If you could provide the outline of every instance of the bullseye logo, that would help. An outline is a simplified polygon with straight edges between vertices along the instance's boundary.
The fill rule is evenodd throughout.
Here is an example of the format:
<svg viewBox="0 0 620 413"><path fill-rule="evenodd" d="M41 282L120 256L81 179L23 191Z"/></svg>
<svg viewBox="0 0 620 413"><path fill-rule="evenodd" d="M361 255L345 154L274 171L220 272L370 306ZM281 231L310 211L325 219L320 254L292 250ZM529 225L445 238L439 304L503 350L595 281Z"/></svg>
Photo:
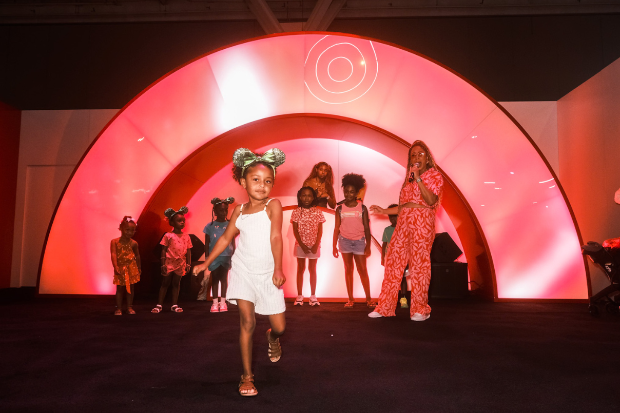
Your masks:
<svg viewBox="0 0 620 413"><path fill-rule="evenodd" d="M378 62L376 52L371 41L352 39L343 42L342 38L334 38L326 35L311 47L305 60L304 73L304 82L310 93L320 101L330 104L343 104L352 102L364 96L373 86L378 76Z"/></svg>

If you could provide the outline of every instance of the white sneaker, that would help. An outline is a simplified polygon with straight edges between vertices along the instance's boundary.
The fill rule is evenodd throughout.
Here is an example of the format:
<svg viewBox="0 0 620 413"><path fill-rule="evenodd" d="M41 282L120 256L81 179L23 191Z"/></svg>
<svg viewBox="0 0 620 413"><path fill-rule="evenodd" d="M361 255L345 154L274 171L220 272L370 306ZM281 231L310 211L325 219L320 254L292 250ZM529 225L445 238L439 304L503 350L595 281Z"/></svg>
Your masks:
<svg viewBox="0 0 620 413"><path fill-rule="evenodd" d="M310 306L314 306L319 305L320 307L320 302L318 300L315 295L312 295L309 300L309 304Z"/></svg>
<svg viewBox="0 0 620 413"><path fill-rule="evenodd" d="M379 318L383 317L379 312L375 311L368 313L368 317L373 318Z"/></svg>
<svg viewBox="0 0 620 413"><path fill-rule="evenodd" d="M301 295L299 295L296 299L294 303L294 305L297 305L302 306L303 304L303 296Z"/></svg>
<svg viewBox="0 0 620 413"><path fill-rule="evenodd" d="M219 304L219 312L227 312L228 310L226 301L221 301Z"/></svg>
<svg viewBox="0 0 620 413"><path fill-rule="evenodd" d="M412 321L424 321L430 318L430 314L426 315L425 315L418 313L414 313L414 314L411 318Z"/></svg>

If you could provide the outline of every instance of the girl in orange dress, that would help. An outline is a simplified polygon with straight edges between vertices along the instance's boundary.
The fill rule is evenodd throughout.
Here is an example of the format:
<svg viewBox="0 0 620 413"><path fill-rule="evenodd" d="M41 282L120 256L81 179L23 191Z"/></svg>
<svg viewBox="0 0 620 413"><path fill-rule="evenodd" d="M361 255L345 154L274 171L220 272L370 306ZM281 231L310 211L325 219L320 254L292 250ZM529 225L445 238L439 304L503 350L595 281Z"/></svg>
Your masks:
<svg viewBox="0 0 620 413"><path fill-rule="evenodd" d="M428 290L431 274L430 253L435 235L435 216L441 201L443 186L443 179L426 144L418 140L413 143L408 154L408 171L400 193L399 206L386 209L374 205L369 208L373 213L384 214L399 214L397 224L385 257L385 274L378 305L368 316L372 318L395 316L396 301L403 272L408 263L411 282L411 298L410 313L412 321L424 321L430 317L431 308L428 304Z"/></svg>
<svg viewBox="0 0 620 413"><path fill-rule="evenodd" d="M138 243L132 239L136 229L136 224L130 216L125 216L120 224L119 229L122 235L118 238L112 240L110 246L111 258L114 269L114 278L113 283L117 286L116 291L116 306L115 315L122 315L122 302L125 295L127 302L127 314L136 314L133 309L134 285L140 280L141 268L140 254L138 248Z"/></svg>

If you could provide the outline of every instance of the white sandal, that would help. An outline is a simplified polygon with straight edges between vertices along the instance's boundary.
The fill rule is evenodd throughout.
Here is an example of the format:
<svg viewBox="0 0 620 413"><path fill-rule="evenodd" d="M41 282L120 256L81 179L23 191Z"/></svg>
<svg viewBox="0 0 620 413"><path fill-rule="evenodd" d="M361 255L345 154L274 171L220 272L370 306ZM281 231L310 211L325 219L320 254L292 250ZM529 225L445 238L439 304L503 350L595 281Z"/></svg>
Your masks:
<svg viewBox="0 0 620 413"><path fill-rule="evenodd" d="M312 295L309 300L309 304L310 306L314 306L319 305L320 307L320 303L316 297L317 296Z"/></svg>
<svg viewBox="0 0 620 413"><path fill-rule="evenodd" d="M173 305L171 308L171 311L177 313L182 313L183 311L183 309L177 305Z"/></svg>
<svg viewBox="0 0 620 413"><path fill-rule="evenodd" d="M303 304L303 296L301 295L299 295L296 299L294 303L294 305L297 305L302 306Z"/></svg>
<svg viewBox="0 0 620 413"><path fill-rule="evenodd" d="M161 312L162 310L162 306L158 304L157 303L156 307L151 310L151 314L152 313L156 314Z"/></svg>

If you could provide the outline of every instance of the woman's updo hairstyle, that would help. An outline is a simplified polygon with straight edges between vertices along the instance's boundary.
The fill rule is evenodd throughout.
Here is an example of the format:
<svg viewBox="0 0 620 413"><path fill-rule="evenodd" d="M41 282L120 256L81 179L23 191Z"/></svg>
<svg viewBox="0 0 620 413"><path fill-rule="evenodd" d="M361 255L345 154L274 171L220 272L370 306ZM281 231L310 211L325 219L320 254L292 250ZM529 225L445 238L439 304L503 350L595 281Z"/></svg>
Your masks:
<svg viewBox="0 0 620 413"><path fill-rule="evenodd" d="M349 186L353 186L356 190L358 192L365 186L366 182L365 178L361 175L353 173L348 173L342 177L342 187Z"/></svg>

